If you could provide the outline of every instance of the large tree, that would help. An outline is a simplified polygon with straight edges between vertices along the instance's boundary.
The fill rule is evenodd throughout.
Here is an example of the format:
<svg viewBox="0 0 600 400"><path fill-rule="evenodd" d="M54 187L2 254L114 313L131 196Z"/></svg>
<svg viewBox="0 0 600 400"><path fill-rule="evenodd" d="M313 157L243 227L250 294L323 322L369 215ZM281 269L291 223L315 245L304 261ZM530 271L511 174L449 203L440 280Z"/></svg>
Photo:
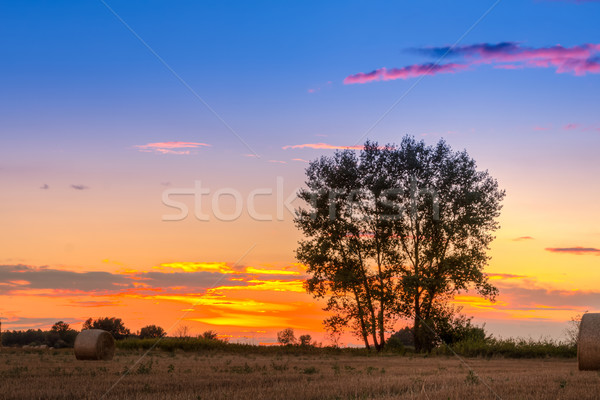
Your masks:
<svg viewBox="0 0 600 400"><path fill-rule="evenodd" d="M349 150L337 152L331 157L323 157L308 164L306 186L298 195L312 207L298 209L295 223L305 236L297 250L297 259L306 265L310 276L306 283L306 289L316 297L328 299L326 309L333 313L324 323L334 333L348 325L362 338L367 348L383 349L386 333L400 317L412 318L416 350L427 349L431 342L429 325L444 312L447 301L458 292L472 289L492 301L497 291L488 281L483 270L489 258L486 253L493 238L492 233L498 226L497 222L504 193L487 171L478 171L475 163L465 151L455 152L442 140L432 147L407 135L398 146L367 142L359 155Z"/></svg>

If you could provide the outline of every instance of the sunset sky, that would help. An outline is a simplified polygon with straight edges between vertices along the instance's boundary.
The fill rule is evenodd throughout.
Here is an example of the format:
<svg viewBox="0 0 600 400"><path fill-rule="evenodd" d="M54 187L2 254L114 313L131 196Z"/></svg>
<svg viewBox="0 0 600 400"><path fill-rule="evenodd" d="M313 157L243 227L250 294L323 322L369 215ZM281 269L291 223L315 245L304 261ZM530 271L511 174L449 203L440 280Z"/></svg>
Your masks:
<svg viewBox="0 0 600 400"><path fill-rule="evenodd" d="M380 2L195 2L106 0L2 2L0 6L0 221L0 311L3 329L47 328L60 319L79 329L87 317L117 316L133 331L151 323L168 329L178 322L198 333L211 329L236 341L270 344L285 326L325 341L321 321L326 315L302 286L306 271L293 257L300 235L292 222L293 194L303 185L306 162L341 148L358 148L367 138L382 143L399 142L406 133L433 145L442 137L456 150L466 149L482 169L487 169L507 193L487 272L501 293L494 304L466 293L454 299L494 336L550 337L560 339L570 318L585 311L600 311L600 156L600 29L600 1L549 1L545 0ZM164 201L183 203L188 211L186 218ZM201 205L194 201L193 192L203 193ZM239 193L239 211L231 193ZM348 335L346 343L359 343Z"/></svg>

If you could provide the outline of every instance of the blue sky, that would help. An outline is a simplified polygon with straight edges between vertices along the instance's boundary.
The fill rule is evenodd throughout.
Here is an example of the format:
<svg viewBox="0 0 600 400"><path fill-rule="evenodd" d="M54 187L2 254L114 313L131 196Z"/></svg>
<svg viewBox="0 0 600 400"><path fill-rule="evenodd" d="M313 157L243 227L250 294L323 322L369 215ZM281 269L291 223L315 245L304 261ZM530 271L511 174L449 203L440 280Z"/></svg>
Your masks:
<svg viewBox="0 0 600 400"><path fill-rule="evenodd" d="M247 218L232 223L188 221L166 226L159 216L169 212L160 201L164 187L192 187L196 179L213 188L234 187L245 193L257 187L274 187L278 175L285 179L286 192L302 185L305 162L334 150L310 148L282 149L286 146L323 143L331 147L360 145L367 137L380 142L399 142L406 133L432 143L444 137L454 149L465 149L508 190L500 230L493 248L489 272L528 275L527 285L547 293L581 290L583 298L563 311L530 319L540 333L552 328L557 336L565 319L581 310L599 308L594 290L600 277L594 255L551 254L544 248L600 247L597 211L600 133L598 106L600 102L600 1L548 1L296 2L108 1L37 1L0 3L0 177L5 192L0 196L0 217L10 229L0 232L0 263L116 273L119 268L145 269L168 262L235 262L256 240L258 244L245 260L248 264L284 266L293 263L298 234L288 213L284 221L260 224ZM374 71L412 69L435 61L459 64L455 72L346 84L345 78ZM496 327L505 326L510 311L487 312L475 308L469 310ZM6 310L21 318L50 318L13 299ZM423 55L423 49L455 45L457 56L439 60ZM190 86L184 85L111 11L109 7ZM204 143L211 146L160 148L164 152L143 151L147 145L182 146L181 142ZM487 51L489 46L510 42L508 51ZM249 145L249 149L219 120L220 116ZM500 333L528 333L517 325ZM218 115L213 114L189 89L193 89ZM532 308L544 296L531 292ZM512 240L527 235L536 239L525 243ZM506 293L513 293L512 283L504 281ZM371 132L367 130L394 104ZM272 209L274 203L265 201L263 209ZM507 295L506 308L516 299ZM256 151L261 157L246 157Z"/></svg>

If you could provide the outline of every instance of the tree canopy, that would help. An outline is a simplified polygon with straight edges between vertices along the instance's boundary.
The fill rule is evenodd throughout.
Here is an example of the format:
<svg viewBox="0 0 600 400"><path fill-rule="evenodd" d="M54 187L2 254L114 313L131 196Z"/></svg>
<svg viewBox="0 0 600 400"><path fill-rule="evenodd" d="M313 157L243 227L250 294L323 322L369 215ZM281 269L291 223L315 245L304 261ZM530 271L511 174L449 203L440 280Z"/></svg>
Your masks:
<svg viewBox="0 0 600 400"><path fill-rule="evenodd" d="M166 335L166 333L162 327L155 325L148 325L146 326L141 328L138 336L139 336L140 339L153 338L160 338Z"/></svg>
<svg viewBox="0 0 600 400"><path fill-rule="evenodd" d="M306 289L316 297L328 299L326 309L333 313L325 322L326 327L333 332L349 327L362 338L367 348L382 349L386 339L385 335L399 318L411 318L416 350L427 349L433 341L429 336L429 325L445 313L448 300L461 291L473 290L492 301L498 290L489 283L483 270L489 259L487 251L496 231L504 192L487 171L478 171L474 160L464 151L454 152L443 139L432 147L407 135L399 145L380 146L376 143L366 142L359 154L349 150L339 151L329 158L325 156L310 163L306 171L307 181L299 196L311 206L298 209L295 223L304 235L296 252L298 260L307 266Z"/></svg>
<svg viewBox="0 0 600 400"><path fill-rule="evenodd" d="M82 329L101 329L110 332L116 340L122 339L130 335L131 333L129 329L125 327L121 318L109 317L103 317L95 320L90 318L83 323Z"/></svg>

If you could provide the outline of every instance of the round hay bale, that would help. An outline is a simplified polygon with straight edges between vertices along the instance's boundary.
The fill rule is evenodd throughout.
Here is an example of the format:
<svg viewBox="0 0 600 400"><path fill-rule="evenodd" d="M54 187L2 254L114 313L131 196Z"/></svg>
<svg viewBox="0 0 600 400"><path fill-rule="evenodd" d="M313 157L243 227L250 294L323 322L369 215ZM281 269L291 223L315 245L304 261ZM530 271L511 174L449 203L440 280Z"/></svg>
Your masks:
<svg viewBox="0 0 600 400"><path fill-rule="evenodd" d="M579 329L577 354L578 360L579 370L600 370L600 313L585 313L581 320Z"/></svg>
<svg viewBox="0 0 600 400"><path fill-rule="evenodd" d="M98 329L82 330L77 336L74 343L74 352L77 360L112 360L115 350L115 344L113 336L109 332Z"/></svg>

